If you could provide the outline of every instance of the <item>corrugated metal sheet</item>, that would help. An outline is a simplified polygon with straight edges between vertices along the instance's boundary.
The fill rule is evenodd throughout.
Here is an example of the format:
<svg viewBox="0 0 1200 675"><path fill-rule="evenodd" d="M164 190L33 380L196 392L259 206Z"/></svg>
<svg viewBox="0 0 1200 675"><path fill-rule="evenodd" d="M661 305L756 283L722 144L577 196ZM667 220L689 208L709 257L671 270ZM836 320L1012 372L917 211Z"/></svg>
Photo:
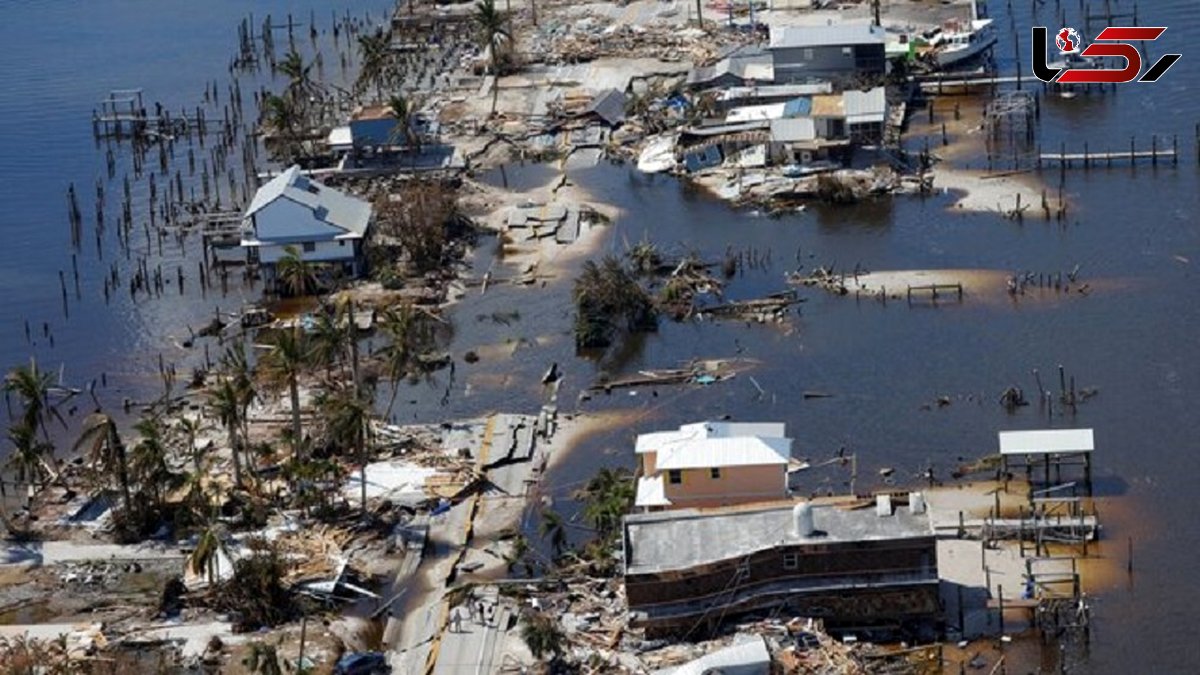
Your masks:
<svg viewBox="0 0 1200 675"><path fill-rule="evenodd" d="M369 203L324 185L303 175L298 165L294 165L259 188L246 211L245 217L249 218L279 198L285 198L311 209L319 220L352 234L364 235L370 220L373 209Z"/></svg>
<svg viewBox="0 0 1200 675"><path fill-rule="evenodd" d="M854 90L843 91L843 108L848 123L880 123L885 120L887 107L886 94L884 87L877 87L866 92Z"/></svg>
<svg viewBox="0 0 1200 675"><path fill-rule="evenodd" d="M741 107L730 110L725 117L725 123L735 123L778 119L784 116L787 103L771 104Z"/></svg>
<svg viewBox="0 0 1200 675"><path fill-rule="evenodd" d="M732 437L695 440L665 446L658 451L655 463L656 470L663 471L677 469L786 464L791 456L791 438Z"/></svg>
<svg viewBox="0 0 1200 675"><path fill-rule="evenodd" d="M1068 453L1092 452L1094 448L1093 429L1083 429L1036 430L1018 431L1006 431L998 433L1001 455Z"/></svg>
<svg viewBox="0 0 1200 675"><path fill-rule="evenodd" d="M823 26L771 25L769 48L799 48L828 46L884 44L886 37L884 30L866 23L859 24L838 24Z"/></svg>
<svg viewBox="0 0 1200 675"><path fill-rule="evenodd" d="M816 128L813 118L797 118L795 119L780 119L771 121L771 141L785 143L811 141L816 139Z"/></svg>
<svg viewBox="0 0 1200 675"><path fill-rule="evenodd" d="M723 675L768 675L771 669L771 655L762 636L757 635L749 636L742 635L731 645L679 666L655 671L652 675L707 675L711 673L719 673Z"/></svg>

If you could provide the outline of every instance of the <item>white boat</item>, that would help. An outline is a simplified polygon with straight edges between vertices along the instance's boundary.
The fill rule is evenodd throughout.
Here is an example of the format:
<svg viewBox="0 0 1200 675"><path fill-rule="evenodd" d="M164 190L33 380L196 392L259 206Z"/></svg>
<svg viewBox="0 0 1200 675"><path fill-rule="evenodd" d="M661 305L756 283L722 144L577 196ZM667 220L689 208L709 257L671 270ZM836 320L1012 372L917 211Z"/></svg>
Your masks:
<svg viewBox="0 0 1200 675"><path fill-rule="evenodd" d="M991 19L973 19L968 26L949 26L938 35L935 57L938 67L947 68L971 60L992 47L998 40Z"/></svg>

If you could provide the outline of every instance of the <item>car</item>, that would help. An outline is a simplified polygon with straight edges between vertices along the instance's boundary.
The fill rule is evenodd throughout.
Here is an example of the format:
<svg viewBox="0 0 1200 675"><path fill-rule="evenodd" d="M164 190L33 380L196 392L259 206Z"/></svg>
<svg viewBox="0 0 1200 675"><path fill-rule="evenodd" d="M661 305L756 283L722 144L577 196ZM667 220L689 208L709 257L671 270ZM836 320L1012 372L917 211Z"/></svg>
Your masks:
<svg viewBox="0 0 1200 675"><path fill-rule="evenodd" d="M357 652L344 655L337 663L334 668L333 675L390 675L392 670L384 654L377 652Z"/></svg>

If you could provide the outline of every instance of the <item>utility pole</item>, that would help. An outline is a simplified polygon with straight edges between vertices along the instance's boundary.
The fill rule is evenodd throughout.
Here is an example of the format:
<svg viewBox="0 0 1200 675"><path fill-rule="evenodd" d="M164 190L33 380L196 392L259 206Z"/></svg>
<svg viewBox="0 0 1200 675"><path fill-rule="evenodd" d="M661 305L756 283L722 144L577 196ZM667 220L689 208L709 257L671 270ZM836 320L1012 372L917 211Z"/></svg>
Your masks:
<svg viewBox="0 0 1200 675"><path fill-rule="evenodd" d="M874 26L881 26L881 0L872 0L872 6L874 22Z"/></svg>

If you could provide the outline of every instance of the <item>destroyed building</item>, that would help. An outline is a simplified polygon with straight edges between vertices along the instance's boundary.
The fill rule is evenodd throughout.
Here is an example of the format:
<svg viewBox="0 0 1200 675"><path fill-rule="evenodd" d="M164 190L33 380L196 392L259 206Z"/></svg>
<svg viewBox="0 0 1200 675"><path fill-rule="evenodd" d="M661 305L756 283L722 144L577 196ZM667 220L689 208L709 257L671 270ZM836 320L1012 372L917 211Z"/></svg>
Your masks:
<svg viewBox="0 0 1200 675"><path fill-rule="evenodd" d="M885 74L887 67L885 32L882 28L868 24L839 24L822 26L772 25L768 50L772 57L774 84L809 82L816 80L847 80L859 77Z"/></svg>
<svg viewBox="0 0 1200 675"><path fill-rule="evenodd" d="M875 508L850 508L842 505L781 502L770 506L675 510L628 515L623 522L624 583L632 625L644 628L650 637L713 632L721 621L754 613L779 611L823 619L829 627L895 627L935 620L940 610L936 537L921 494L912 494L906 507L893 509L890 498L881 495Z"/></svg>
<svg viewBox="0 0 1200 675"><path fill-rule="evenodd" d="M781 423L751 423L704 422L684 425L677 430L638 435L635 451L639 460L639 475L635 506L646 509L698 506L717 506L782 499L787 495L787 468L791 455L792 440L785 437L785 425Z"/></svg>

